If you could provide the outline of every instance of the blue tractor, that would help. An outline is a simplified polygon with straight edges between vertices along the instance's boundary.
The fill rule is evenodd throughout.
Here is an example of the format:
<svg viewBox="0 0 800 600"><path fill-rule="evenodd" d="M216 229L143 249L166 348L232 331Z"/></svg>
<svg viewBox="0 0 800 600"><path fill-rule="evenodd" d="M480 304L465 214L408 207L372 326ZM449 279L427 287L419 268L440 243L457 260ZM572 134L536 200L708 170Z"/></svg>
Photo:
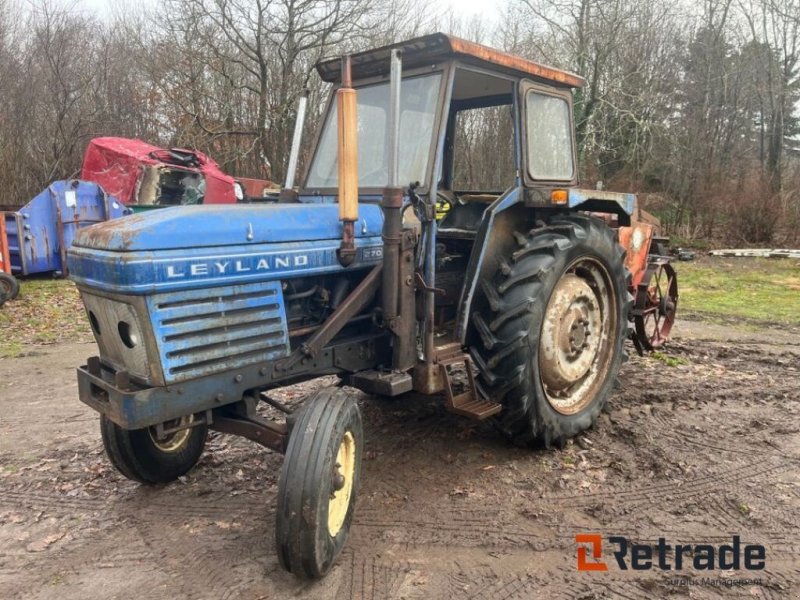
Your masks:
<svg viewBox="0 0 800 600"><path fill-rule="evenodd" d="M559 445L594 423L616 381L629 331L632 306L630 273L614 227L630 225L635 198L631 195L578 188L572 104L573 90L585 84L580 77L451 36L435 34L317 64L319 75L335 86L301 186L288 184L275 204L177 207L122 218L80 230L69 253L69 270L80 291L100 353L77 371L81 400L100 412L102 440L111 463L126 477L144 484L168 483L192 469L202 452L209 429L243 436L285 455L279 483L275 546L282 566L302 578L319 578L329 570L343 547L353 515L364 445L359 407L341 386L319 389L294 411L270 398L268 390L325 375L338 375L342 383L373 395L398 396L412 391L441 398L449 410L472 419L490 419L515 444ZM495 129L509 152L501 164L508 178L459 188L459 139L469 139L474 114L499 115ZM288 412L285 422L265 419L255 411L261 401ZM295 135L289 172L298 159L299 137ZM448 205L440 220L436 209Z"/></svg>

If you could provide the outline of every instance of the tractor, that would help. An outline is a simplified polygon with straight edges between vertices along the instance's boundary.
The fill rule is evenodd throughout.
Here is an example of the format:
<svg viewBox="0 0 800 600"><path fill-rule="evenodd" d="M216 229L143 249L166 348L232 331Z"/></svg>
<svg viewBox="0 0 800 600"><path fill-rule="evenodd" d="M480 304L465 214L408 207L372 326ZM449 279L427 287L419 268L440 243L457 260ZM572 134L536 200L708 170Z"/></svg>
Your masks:
<svg viewBox="0 0 800 600"><path fill-rule="evenodd" d="M78 369L79 399L99 412L102 440L110 462L127 478L149 485L173 481L191 470L202 453L209 429L245 437L285 456L279 477L275 532L276 551L282 567L304 579L324 577L340 554L353 518L365 445L360 409L346 385L378 398L425 394L464 418L490 421L515 445L559 446L594 423L614 386L636 318L661 328L674 317L677 294L669 295L674 274L662 283L648 269L661 269L667 259L652 251L653 227L634 219L635 195L578 188L572 90L585 84L581 77L448 35L434 34L379 48L319 62L316 71L334 88L299 187L287 182L276 204L174 207L134 215L80 230L69 253L69 270L79 289L100 353ZM473 110L497 116L496 137L505 146L501 180L494 168L488 181L459 189L458 139ZM337 375L341 385L317 388L301 405L290 407L270 396L270 390L325 375ZM289 159L289 180L293 178L301 141L296 134ZM650 345L662 340L652 332L643 336ZM265 418L266 407L285 418Z"/></svg>

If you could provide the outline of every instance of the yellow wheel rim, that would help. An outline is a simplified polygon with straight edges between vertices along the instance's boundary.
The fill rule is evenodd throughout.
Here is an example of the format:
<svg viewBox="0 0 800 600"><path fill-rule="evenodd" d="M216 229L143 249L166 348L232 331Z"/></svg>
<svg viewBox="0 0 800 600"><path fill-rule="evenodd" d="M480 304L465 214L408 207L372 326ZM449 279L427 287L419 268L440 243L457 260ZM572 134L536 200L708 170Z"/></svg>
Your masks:
<svg viewBox="0 0 800 600"><path fill-rule="evenodd" d="M152 441L158 450L167 453L177 452L181 450L190 437L192 432L192 428L188 427L167 435L162 441L158 439L156 427L149 427L149 433ZM165 423L165 428L171 428L179 426L187 426L191 421L193 416L189 415Z"/></svg>
<svg viewBox="0 0 800 600"><path fill-rule="evenodd" d="M353 483L355 467L356 447L354 436L348 431L344 435L338 450L332 472L331 493L328 509L328 530L331 537L335 537L343 526L348 510L353 489Z"/></svg>

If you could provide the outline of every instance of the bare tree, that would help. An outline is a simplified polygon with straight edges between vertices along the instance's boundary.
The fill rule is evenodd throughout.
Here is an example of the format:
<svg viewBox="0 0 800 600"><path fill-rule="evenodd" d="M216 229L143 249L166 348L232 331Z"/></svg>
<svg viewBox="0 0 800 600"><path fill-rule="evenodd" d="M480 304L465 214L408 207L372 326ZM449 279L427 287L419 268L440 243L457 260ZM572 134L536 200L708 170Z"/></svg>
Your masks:
<svg viewBox="0 0 800 600"><path fill-rule="evenodd" d="M760 157L773 191L780 192L783 182L783 151L787 137L798 132L797 121L792 118L793 107L800 96L800 0L751 0L742 6L742 13L747 22L752 38L752 47L761 50L758 54L761 59L757 73L762 84L757 87L761 99L760 116L761 134Z"/></svg>
<svg viewBox="0 0 800 600"><path fill-rule="evenodd" d="M163 39L178 40L180 48L176 54L167 42L158 43L154 49L155 63L165 66L167 71L159 78L164 94L190 118L195 129L212 138L238 136L244 138L244 149L249 142L256 142L261 159L271 165L271 175L279 180L283 177L294 114L294 101L304 88L309 87L315 62L347 44L352 45L370 31L369 13L376 3L368 0L168 0L168 10L159 9L152 17Z"/></svg>

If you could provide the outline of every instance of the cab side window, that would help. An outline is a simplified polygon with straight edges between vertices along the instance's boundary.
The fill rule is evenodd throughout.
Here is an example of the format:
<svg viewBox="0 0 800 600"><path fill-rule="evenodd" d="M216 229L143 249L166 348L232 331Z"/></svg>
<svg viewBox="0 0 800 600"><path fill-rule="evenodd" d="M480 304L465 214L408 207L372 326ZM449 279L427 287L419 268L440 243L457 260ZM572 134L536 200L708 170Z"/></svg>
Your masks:
<svg viewBox="0 0 800 600"><path fill-rule="evenodd" d="M533 179L547 181L571 181L574 175L573 146L569 103L563 98L529 90L526 95L527 143L528 168L529 174Z"/></svg>

